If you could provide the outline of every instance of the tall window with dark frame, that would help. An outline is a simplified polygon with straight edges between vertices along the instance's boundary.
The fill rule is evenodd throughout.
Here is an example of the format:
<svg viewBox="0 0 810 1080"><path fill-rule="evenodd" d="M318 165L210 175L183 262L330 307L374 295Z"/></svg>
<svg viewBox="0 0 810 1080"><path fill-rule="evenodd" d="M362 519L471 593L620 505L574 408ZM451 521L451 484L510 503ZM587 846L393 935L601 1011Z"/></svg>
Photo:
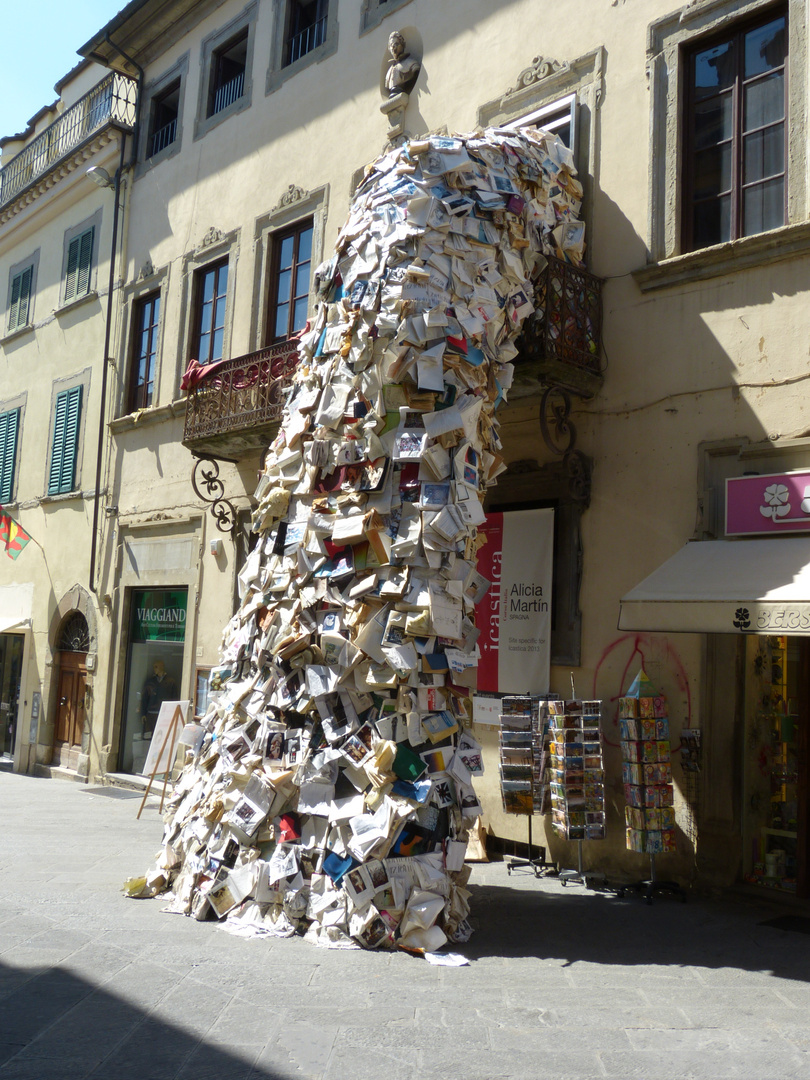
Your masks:
<svg viewBox="0 0 810 1080"><path fill-rule="evenodd" d="M287 19L287 31L285 37L284 66L290 65L325 42L329 0L289 0Z"/></svg>
<svg viewBox="0 0 810 1080"><path fill-rule="evenodd" d="M151 108L148 157L152 157L159 153L174 142L177 136L181 83L178 79L152 98Z"/></svg>
<svg viewBox="0 0 810 1080"><path fill-rule="evenodd" d="M207 116L210 117L222 111L242 97L244 93L248 40L248 29L246 28L213 53L211 75L209 85Z"/></svg>
<svg viewBox="0 0 810 1080"><path fill-rule="evenodd" d="M786 223L786 95L787 27L785 11L777 7L756 22L747 22L692 49L688 54L685 132L683 249L688 251L771 230Z"/></svg>
<svg viewBox="0 0 810 1080"><path fill-rule="evenodd" d="M218 262L202 269L197 272L195 284L196 297L194 334L192 341L192 355L202 366L223 359L223 354L226 300L228 273L228 260L226 258Z"/></svg>
<svg viewBox="0 0 810 1080"><path fill-rule="evenodd" d="M273 235L269 277L270 283L267 328L267 344L290 338L295 333L305 327L307 319L313 239L313 222L311 218Z"/></svg>
<svg viewBox="0 0 810 1080"><path fill-rule="evenodd" d="M133 313L133 333L127 406L129 412L150 407L153 402L156 357L160 308L160 293L156 292L136 301Z"/></svg>

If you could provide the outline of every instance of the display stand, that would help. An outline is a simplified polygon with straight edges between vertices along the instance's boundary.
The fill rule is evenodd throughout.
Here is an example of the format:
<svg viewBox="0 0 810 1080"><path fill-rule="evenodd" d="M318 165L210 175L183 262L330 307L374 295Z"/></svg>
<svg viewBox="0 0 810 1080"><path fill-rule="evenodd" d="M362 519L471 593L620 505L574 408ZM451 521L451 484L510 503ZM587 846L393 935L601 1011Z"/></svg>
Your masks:
<svg viewBox="0 0 810 1080"><path fill-rule="evenodd" d="M510 875L514 869L533 873L537 877L556 870L555 865L546 863L546 849L540 846L540 859L532 858L532 815L542 807L544 782L545 756L543 751L544 725L540 722L539 709L540 698L530 695L516 695L503 698L500 720L500 774L503 806L506 813L524 815L527 820L528 842L527 858L512 858L507 861L507 871Z"/></svg>
<svg viewBox="0 0 810 1080"><path fill-rule="evenodd" d="M570 884L585 884L585 875L583 865L583 844L582 840L577 840L578 854L578 870L566 869L561 870L559 875L563 886Z"/></svg>
<svg viewBox="0 0 810 1080"><path fill-rule="evenodd" d="M623 697L619 698L619 710L623 779L625 795L626 845L629 850L647 853L650 859L650 874L648 878L617 888L617 895L621 897L628 891L643 894L647 903L652 904L654 895L666 893L677 896L685 903L686 893L676 882L656 878L655 854L675 852L674 793L672 779L669 721L666 699L653 687L642 667Z"/></svg>
<svg viewBox="0 0 810 1080"><path fill-rule="evenodd" d="M545 704L550 732L550 782L552 817L552 827L557 834L569 840L577 840L577 869L563 869L559 875L563 884L587 884L583 858L583 840L601 840L605 837L604 776L601 731L601 702L575 699L570 701L549 701Z"/></svg>
<svg viewBox="0 0 810 1080"><path fill-rule="evenodd" d="M647 904L651 905L655 894L669 894L680 898L681 902L685 903L687 898L684 889L674 881L659 880L656 875L655 854L650 852L650 878L619 887L616 891L616 895L621 898L628 891L643 893Z"/></svg>
<svg viewBox="0 0 810 1080"><path fill-rule="evenodd" d="M544 846L539 847L540 859L531 858L532 848L532 816L526 814L528 830L528 858L524 859L516 857L509 859L507 863L507 871L509 875L515 870L523 870L534 873L535 877L539 877L554 868L546 863L546 850Z"/></svg>
<svg viewBox="0 0 810 1080"><path fill-rule="evenodd" d="M187 711L189 702L163 702L156 726L155 737L165 728L165 733L156 757L150 752L147 764L153 759L152 767L146 789L136 817L139 819L157 774L160 770L164 776L159 810L162 814L166 791L178 742L186 722L184 707ZM172 710L167 724L163 715L169 706Z"/></svg>

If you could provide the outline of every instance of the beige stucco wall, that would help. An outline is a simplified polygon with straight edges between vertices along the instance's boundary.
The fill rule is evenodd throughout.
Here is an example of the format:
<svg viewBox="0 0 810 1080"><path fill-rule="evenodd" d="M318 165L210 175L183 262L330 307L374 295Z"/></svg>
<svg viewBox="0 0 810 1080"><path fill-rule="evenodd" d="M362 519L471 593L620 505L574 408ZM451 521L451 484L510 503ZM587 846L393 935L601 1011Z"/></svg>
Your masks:
<svg viewBox="0 0 810 1080"><path fill-rule="evenodd" d="M239 0L218 6L145 67L146 88L186 58L178 151L151 167L140 165L127 188L126 260L113 342L110 502L119 509L105 524L102 592L111 597L111 614L98 618L111 644L101 747L116 745L123 661L123 592L119 548L126 531L183 529L198 519L201 561L195 571L198 609L186 647L184 679L191 693L194 667L215 663L221 630L231 611L237 556L228 536L221 556L210 553L215 522L190 487L191 455L181 446L183 415L178 381L187 361L192 270L225 250L230 258L228 313L229 355L239 356L262 346L267 234L282 196L293 184L316 212L323 257L328 257L347 210L353 178L386 144L386 122L378 108L387 34L400 27L424 45L423 70L404 119L409 132L472 130L482 107L501 99L539 54L564 65L599 52L602 74L589 92L590 156L586 166L589 266L605 280L603 337L607 364L603 388L592 401L573 403L578 447L593 463L591 502L582 519L582 664L572 673L578 693L604 700L609 817L609 840L586 845L586 864L642 871L642 858L625 853L615 702L641 663L669 700L674 745L682 725L712 729L703 639L693 635L628 634L616 630L621 596L697 533L700 444L743 436L753 443L801 438L810 430L805 390L808 351L805 313L810 261L800 243L790 260L778 248L736 247L724 260L692 272L692 279L653 288L633 277L653 251L654 185L666 147L650 117L664 54L649 54L650 26L677 10L668 0L625 2L574 0L561 7L536 0L468 0L462 5L410 0L368 33L360 34L361 0L339 0L337 52L297 73L268 95L264 91L275 28L270 0L257 4L251 105L194 139L203 41L245 9ZM156 407L143 417L122 417L129 347L128 305L135 296L159 285L162 308ZM57 241L67 220L105 205L102 253L108 244L109 200L105 193L79 191L62 194L58 208L0 231L0 278L40 233ZM61 321L38 325L35 341L2 348L3 373L14 379L23 355L42 365L41 386L20 377L39 410L47 409L48 386L60 368ZM502 418L505 460L552 460L539 434L537 401L507 407ZM486 749L487 772L481 783L487 827L501 837L525 839L525 822L501 813L494 730L476 729ZM240 509L248 507L259 461L220 466L226 493ZM78 315L69 330L71 356L99 355L101 311L84 326ZM37 594L65 589L87 569L54 557L48 572L38 571ZM689 810L678 795L679 854L671 859L672 872L690 880L695 874L694 850L685 833ZM736 5L713 1L688 5L682 32L698 32ZM793 79L807 84L802 7L791 0ZM77 512L62 526L73 551L86 546L89 501L75 500ZM805 216L803 188L795 170L788 243ZM733 841L734 812L725 789L713 813ZM574 866L576 846L548 838L553 857ZM25 489L36 492L43 482L43 463L26 463ZM550 689L568 696L572 671L553 667ZM26 521L47 533L51 508L36 504ZM548 98L565 91L565 70L548 78ZM42 679L47 653L41 643L30 680ZM805 104L792 84L791 109L802 116ZM666 160L666 181L676 185L676 163ZM12 568L15 574L30 573L27 556ZM38 296L37 317L51 307ZM758 0L745 0L745 10L758 11ZM543 80L532 91L542 104Z"/></svg>
<svg viewBox="0 0 810 1080"><path fill-rule="evenodd" d="M88 776L98 755L93 727L103 710L97 704L109 677L110 620L90 589L90 542L94 503L103 350L113 213L112 192L101 190L86 179L85 169L98 164L113 174L118 164L119 145L115 135L102 137L70 161L71 168L56 185L4 207L0 227L0 284L3 314L0 347L0 409L22 407L14 497L7 509L34 539L15 561L3 558L0 581L33 583L32 630L27 633L14 766L24 771L51 759L57 701L58 653L54 652L60 623L69 610L85 610L91 634L89 690L81 771ZM56 392L79 381L83 384L75 491L69 495L47 496L48 472ZM89 295L76 303L63 304L65 233L91 220L96 224L96 254ZM11 271L36 253L36 282L28 328L8 335L8 303ZM89 64L77 73L77 85L65 85L65 98L70 104L107 73ZM31 710L36 692L42 695L39 722L31 726Z"/></svg>

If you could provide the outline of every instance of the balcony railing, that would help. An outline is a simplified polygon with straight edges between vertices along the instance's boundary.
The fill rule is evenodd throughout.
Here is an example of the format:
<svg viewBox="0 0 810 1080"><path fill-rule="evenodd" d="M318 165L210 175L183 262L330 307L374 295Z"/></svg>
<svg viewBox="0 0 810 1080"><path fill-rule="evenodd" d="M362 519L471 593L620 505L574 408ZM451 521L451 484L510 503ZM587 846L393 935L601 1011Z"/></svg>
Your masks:
<svg viewBox="0 0 810 1080"><path fill-rule="evenodd" d="M549 385L558 385L578 395L590 397L600 388L602 380L601 337L602 309L602 280L586 271L553 257L548 257L548 262L535 287L535 313L526 320L518 346L521 354L515 360L515 382L534 379Z"/></svg>
<svg viewBox="0 0 810 1080"><path fill-rule="evenodd" d="M50 171L62 160L96 132L111 122L129 130L134 126L137 106L137 85L135 81L113 72L66 111L0 170L0 206L5 205L30 185Z"/></svg>
<svg viewBox="0 0 810 1080"><path fill-rule="evenodd" d="M245 75L244 70L225 83L219 86L215 89L212 107L210 115L215 115L229 106L234 102L243 96Z"/></svg>
<svg viewBox="0 0 810 1080"><path fill-rule="evenodd" d="M176 117L154 132L151 137L149 156L154 156L170 145L175 141L177 128L177 119Z"/></svg>
<svg viewBox="0 0 810 1080"><path fill-rule="evenodd" d="M192 451L226 459L237 459L243 454L267 446L268 435L280 422L286 392L298 361L297 341L283 341L265 349L223 362L188 391L183 442Z"/></svg>
<svg viewBox="0 0 810 1080"><path fill-rule="evenodd" d="M288 44L288 65L293 63L319 46L325 41L326 36L327 16L325 15L290 38Z"/></svg>

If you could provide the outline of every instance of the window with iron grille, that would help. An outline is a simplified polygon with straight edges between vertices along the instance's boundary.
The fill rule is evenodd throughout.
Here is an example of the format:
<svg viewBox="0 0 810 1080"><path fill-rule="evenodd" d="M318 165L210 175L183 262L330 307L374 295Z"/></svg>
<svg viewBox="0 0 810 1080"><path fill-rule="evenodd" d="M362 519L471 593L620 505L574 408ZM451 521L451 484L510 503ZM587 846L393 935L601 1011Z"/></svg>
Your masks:
<svg viewBox="0 0 810 1080"><path fill-rule="evenodd" d="M7 329L9 333L28 325L32 297L34 268L32 264L13 276L11 280Z"/></svg>
<svg viewBox="0 0 810 1080"><path fill-rule="evenodd" d="M150 407L153 403L160 308L160 293L156 292L135 301L133 308L133 328L127 408L129 412Z"/></svg>
<svg viewBox="0 0 810 1080"><path fill-rule="evenodd" d="M158 154L172 144L177 137L181 86L181 80L178 78L162 91L154 96L151 103L150 127L148 143L148 156L152 157Z"/></svg>
<svg viewBox="0 0 810 1080"><path fill-rule="evenodd" d="M19 428L21 409L17 408L0 413L0 505L11 502L13 498Z"/></svg>
<svg viewBox="0 0 810 1080"><path fill-rule="evenodd" d="M92 226L71 239L68 246L65 280L64 299L65 304L88 294L90 290L95 231L96 227Z"/></svg>
<svg viewBox="0 0 810 1080"><path fill-rule="evenodd" d="M59 392L56 397L52 435L51 458L48 481L48 494L53 495L69 493L74 490L78 452L83 386L78 385Z"/></svg>
<svg viewBox="0 0 810 1080"><path fill-rule="evenodd" d="M329 0L290 0L288 10L284 60L284 66L292 64L324 43L326 38Z"/></svg>
<svg viewBox="0 0 810 1080"><path fill-rule="evenodd" d="M207 117L213 116L227 108L243 96L245 89L245 80L248 44L248 29L246 28L235 37L213 52L207 112Z"/></svg>
<svg viewBox="0 0 810 1080"><path fill-rule="evenodd" d="M289 338L306 325L308 310L313 238L313 219L309 218L273 235L271 245L267 328L266 339L268 344Z"/></svg>
<svg viewBox="0 0 810 1080"><path fill-rule="evenodd" d="M191 349L191 357L203 365L223 359L228 272L228 259L226 258L197 271L195 278L195 292L194 319Z"/></svg>
<svg viewBox="0 0 810 1080"><path fill-rule="evenodd" d="M778 228L786 222L787 141L786 134L786 81L788 42L786 9L777 6L755 20L737 25L692 47L685 53L687 78L684 119L683 251L690 251Z"/></svg>

